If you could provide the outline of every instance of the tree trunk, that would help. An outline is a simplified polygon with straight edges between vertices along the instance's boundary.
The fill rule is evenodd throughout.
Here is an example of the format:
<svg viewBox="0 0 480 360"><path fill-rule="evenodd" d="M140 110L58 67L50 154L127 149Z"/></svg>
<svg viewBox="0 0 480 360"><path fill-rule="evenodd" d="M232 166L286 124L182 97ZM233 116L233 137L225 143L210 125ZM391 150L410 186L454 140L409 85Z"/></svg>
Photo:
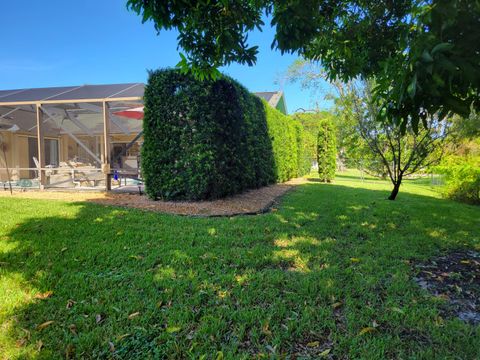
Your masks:
<svg viewBox="0 0 480 360"><path fill-rule="evenodd" d="M388 196L388 200L395 200L397 195L398 194L401 183L401 178L397 180L397 181L394 185L394 187L389 197Z"/></svg>

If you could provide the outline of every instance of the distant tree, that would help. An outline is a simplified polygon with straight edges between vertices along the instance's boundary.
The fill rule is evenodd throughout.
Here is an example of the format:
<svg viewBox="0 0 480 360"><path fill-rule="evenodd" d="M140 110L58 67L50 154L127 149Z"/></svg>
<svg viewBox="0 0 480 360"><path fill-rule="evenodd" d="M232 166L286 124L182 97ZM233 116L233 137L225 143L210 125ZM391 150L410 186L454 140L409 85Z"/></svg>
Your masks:
<svg viewBox="0 0 480 360"><path fill-rule="evenodd" d="M420 122L428 129L427 122L438 114L441 119L451 112L467 117L472 107L480 111L480 34L479 30L480 0L334 0L282 1L265 0L253 1L200 0L196 1L168 0L127 0L127 7L142 16L143 22L152 20L157 31L174 28L178 30L178 44L185 52L178 65L185 71L192 71L200 78L220 76L217 68L235 62L252 66L256 61L259 46L249 46L248 34L265 26L264 20L269 19L276 32L271 46L285 53L296 53L306 59L321 63L329 79L347 82L359 77L365 79L374 78L376 83L375 96L379 97L382 108L378 113L379 121L387 119L397 124L402 132L406 131L408 122L415 133Z"/></svg>
<svg viewBox="0 0 480 360"><path fill-rule="evenodd" d="M358 81L342 84L341 96L338 100L337 105L340 111L344 110L352 116L355 124L352 130L357 131L362 140L359 145L370 150L369 162L364 165L372 172L382 172L378 175L387 174L393 185L393 188L388 200L396 200L402 182L406 177L422 171L438 163L447 147L447 141L451 124L450 122L435 116L427 122L427 127L416 130L409 124L403 129L398 125L392 122L378 122L378 113L381 107L372 96L373 83Z"/></svg>
<svg viewBox="0 0 480 360"><path fill-rule="evenodd" d="M335 129L332 120L328 118L320 120L317 142L317 156L319 177L322 182L330 182L335 178L336 164L336 157L337 153L336 144L336 138Z"/></svg>
<svg viewBox="0 0 480 360"><path fill-rule="evenodd" d="M311 163L313 163L313 161L317 161L317 140L319 129L320 124L323 119L328 118L332 118L333 116L330 112L326 111L311 111L307 112L298 111L291 115L293 119L298 120L302 125L304 129L304 141L305 147Z"/></svg>

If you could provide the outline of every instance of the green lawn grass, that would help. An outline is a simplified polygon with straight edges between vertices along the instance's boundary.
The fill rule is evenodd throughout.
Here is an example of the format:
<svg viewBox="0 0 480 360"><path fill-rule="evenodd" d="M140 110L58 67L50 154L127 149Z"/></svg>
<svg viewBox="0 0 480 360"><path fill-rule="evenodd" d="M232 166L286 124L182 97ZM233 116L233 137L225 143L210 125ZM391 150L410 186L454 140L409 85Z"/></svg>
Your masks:
<svg viewBox="0 0 480 360"><path fill-rule="evenodd" d="M442 318L440 311L446 302L421 290L412 279L415 273L411 263L454 249L470 248L480 250L480 208L441 199L436 190L407 180L395 202L385 200L391 187L388 183L367 178L362 182L354 172L339 175L333 184L311 183L299 186L284 198L276 211L264 215L227 218L192 218L108 207L87 203L69 203L54 201L0 199L0 359L23 358L82 358L146 359L151 358L293 358L297 352L305 356L349 359L474 359L480 357L480 329L453 318ZM54 292L44 300L35 297L48 291ZM37 326L47 321L55 321L41 330Z"/></svg>

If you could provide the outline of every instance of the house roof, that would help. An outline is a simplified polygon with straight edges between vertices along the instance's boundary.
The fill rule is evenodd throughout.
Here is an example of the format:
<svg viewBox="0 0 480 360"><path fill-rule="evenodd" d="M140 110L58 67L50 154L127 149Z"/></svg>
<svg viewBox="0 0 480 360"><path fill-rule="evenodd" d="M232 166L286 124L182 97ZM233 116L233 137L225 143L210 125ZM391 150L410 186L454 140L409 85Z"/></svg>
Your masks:
<svg viewBox="0 0 480 360"><path fill-rule="evenodd" d="M280 100L283 95L283 91L275 91L273 92L255 92L254 94L268 102L270 106L276 108Z"/></svg>
<svg viewBox="0 0 480 360"><path fill-rule="evenodd" d="M56 87L19 89L7 90L0 90L0 106L13 106L28 105L37 103L48 104L72 103L133 100L141 100L144 94L145 83L124 83L122 84L88 85ZM284 96L282 91L274 91L270 92L257 92L253 94L267 101L269 105L286 113Z"/></svg>
<svg viewBox="0 0 480 360"><path fill-rule="evenodd" d="M63 102L67 101L72 102L85 102L88 100L107 100L133 98L140 98L143 96L145 84L141 83L127 83L123 84L92 85L70 86L60 87L38 88L21 89L9 90L0 90L0 105L17 103L24 104L40 102L45 103Z"/></svg>

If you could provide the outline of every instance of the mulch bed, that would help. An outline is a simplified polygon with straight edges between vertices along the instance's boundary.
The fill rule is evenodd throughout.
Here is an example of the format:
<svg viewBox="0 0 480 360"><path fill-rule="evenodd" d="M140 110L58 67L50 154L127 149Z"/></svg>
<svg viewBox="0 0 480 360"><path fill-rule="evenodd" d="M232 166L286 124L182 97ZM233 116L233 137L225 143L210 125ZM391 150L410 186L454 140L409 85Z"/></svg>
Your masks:
<svg viewBox="0 0 480 360"><path fill-rule="evenodd" d="M247 191L241 194L218 200L190 202L184 201L154 201L143 195L136 194L108 193L103 197L93 198L86 201L100 204L135 208L145 210L182 215L197 216L221 216L250 215L264 213L270 210L277 200L296 185L307 182L304 178L298 178L285 183L273 185Z"/></svg>
<svg viewBox="0 0 480 360"><path fill-rule="evenodd" d="M170 201L153 201L143 194L139 194L137 187L133 187L125 192L120 191L104 192L78 191L57 191L53 190L39 191L21 191L15 190L12 196L8 191L0 191L0 196L14 199L19 198L54 200L74 202L90 202L105 205L126 207L158 212L192 216L200 216L204 217L217 216L251 215L264 213L270 210L283 195L297 185L308 182L307 178L297 178L284 183L264 187L247 191L241 194L222 199L211 201L200 201L194 202L180 201L176 202Z"/></svg>
<svg viewBox="0 0 480 360"><path fill-rule="evenodd" d="M422 288L428 291L435 296L445 299L448 305L443 309L444 315L451 316L455 316L464 321L473 324L480 324L480 253L470 250L461 250L439 257L433 259L423 264L416 264L415 267L418 274L414 279Z"/></svg>

